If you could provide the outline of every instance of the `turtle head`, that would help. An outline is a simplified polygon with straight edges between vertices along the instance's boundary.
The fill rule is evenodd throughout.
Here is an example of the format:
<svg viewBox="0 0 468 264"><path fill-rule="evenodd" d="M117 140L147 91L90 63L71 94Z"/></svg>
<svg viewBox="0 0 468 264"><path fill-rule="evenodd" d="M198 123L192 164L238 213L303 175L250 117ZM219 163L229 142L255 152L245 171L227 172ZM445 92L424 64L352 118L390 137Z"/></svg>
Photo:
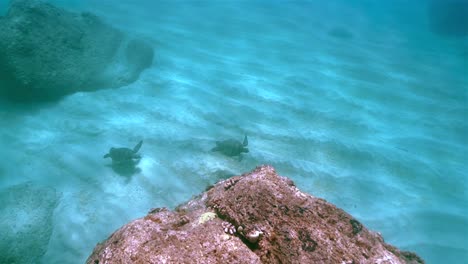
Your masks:
<svg viewBox="0 0 468 264"><path fill-rule="evenodd" d="M111 147L113 148L110 148L109 153L106 154L102 157L105 158L111 157L111 154L114 152L115 148Z"/></svg>

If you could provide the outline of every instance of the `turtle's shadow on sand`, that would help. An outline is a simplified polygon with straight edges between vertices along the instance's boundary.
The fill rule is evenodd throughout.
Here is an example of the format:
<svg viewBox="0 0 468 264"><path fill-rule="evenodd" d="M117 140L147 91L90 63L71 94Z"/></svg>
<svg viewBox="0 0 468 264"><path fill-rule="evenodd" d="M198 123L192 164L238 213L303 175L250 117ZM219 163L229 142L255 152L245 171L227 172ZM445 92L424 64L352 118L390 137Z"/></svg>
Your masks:
<svg viewBox="0 0 468 264"><path fill-rule="evenodd" d="M137 167L139 161L130 160L128 161L117 163L113 162L112 164L108 165L107 166L111 168L115 173L123 177L129 178L128 179L128 180L135 174L141 172L141 168Z"/></svg>

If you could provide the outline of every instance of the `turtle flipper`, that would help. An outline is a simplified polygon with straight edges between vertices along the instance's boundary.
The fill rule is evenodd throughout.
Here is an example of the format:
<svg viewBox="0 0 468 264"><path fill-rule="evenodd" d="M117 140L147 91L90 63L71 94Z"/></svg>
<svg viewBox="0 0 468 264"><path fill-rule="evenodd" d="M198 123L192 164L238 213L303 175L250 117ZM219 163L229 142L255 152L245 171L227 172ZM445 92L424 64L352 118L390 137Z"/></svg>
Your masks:
<svg viewBox="0 0 468 264"><path fill-rule="evenodd" d="M107 158L110 157L110 153L108 153L104 155L103 158Z"/></svg>
<svg viewBox="0 0 468 264"><path fill-rule="evenodd" d="M216 146L210 150L213 152L220 151L220 141L217 141L215 142Z"/></svg>
<svg viewBox="0 0 468 264"><path fill-rule="evenodd" d="M137 153L141 147L143 142L142 139L133 149L133 153Z"/></svg>
<svg viewBox="0 0 468 264"><path fill-rule="evenodd" d="M244 147L248 146L248 142L247 135L244 136L243 145Z"/></svg>

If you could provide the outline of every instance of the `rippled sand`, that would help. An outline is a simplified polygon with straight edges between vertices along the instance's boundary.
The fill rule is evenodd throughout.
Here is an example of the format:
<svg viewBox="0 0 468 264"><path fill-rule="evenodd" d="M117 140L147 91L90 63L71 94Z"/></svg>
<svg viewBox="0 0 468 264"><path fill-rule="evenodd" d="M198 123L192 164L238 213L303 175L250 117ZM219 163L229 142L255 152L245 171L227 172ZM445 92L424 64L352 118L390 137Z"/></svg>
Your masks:
<svg viewBox="0 0 468 264"><path fill-rule="evenodd" d="M37 229L51 228L51 237L37 242L49 244L43 260L49 263L83 263L95 245L124 223L141 216L154 207L172 207L203 191L207 185L266 163L273 165L280 174L291 177L302 190L324 198L349 212L370 228L382 233L386 241L403 249L415 251L430 263L455 262L468 258L468 210L466 157L468 150L466 53L463 56L463 41L442 39L423 28L424 14L415 11L414 24L406 24L410 18L391 8L389 13L378 14L385 8L347 5L339 1L327 5L313 4L260 3L161 1L156 4L127 1L90 1L81 3L74 1L60 3L75 10L92 10L116 26L152 39L156 53L154 65L134 84L117 89L75 94L57 103L30 109L9 106L0 108L0 195L8 195L13 186L27 182L30 188L54 188L60 198L54 210L48 205L39 214L49 216L46 222L33 224ZM117 175L102 157L111 146L133 147L140 139L144 140L141 152L140 172L130 176ZM248 134L250 152L240 161L210 151L216 140L231 138L242 140L244 134ZM30 191L22 204L8 204L0 209L18 208L1 219L0 225L11 223L11 218L20 217L34 195ZM33 222L38 219L31 216L24 221Z"/></svg>

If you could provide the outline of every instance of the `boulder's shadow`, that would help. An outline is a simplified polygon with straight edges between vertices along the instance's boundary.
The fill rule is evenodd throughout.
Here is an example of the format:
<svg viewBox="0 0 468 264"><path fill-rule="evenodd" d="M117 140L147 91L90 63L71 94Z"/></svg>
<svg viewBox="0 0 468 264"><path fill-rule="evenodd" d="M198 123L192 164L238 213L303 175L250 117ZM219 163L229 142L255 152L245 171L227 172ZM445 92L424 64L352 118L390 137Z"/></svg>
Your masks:
<svg viewBox="0 0 468 264"><path fill-rule="evenodd" d="M127 161L118 163L114 162L110 165L108 165L114 172L120 176L128 178L128 180L135 174L141 172L141 168L137 167L139 160L135 161L133 160L129 160Z"/></svg>

